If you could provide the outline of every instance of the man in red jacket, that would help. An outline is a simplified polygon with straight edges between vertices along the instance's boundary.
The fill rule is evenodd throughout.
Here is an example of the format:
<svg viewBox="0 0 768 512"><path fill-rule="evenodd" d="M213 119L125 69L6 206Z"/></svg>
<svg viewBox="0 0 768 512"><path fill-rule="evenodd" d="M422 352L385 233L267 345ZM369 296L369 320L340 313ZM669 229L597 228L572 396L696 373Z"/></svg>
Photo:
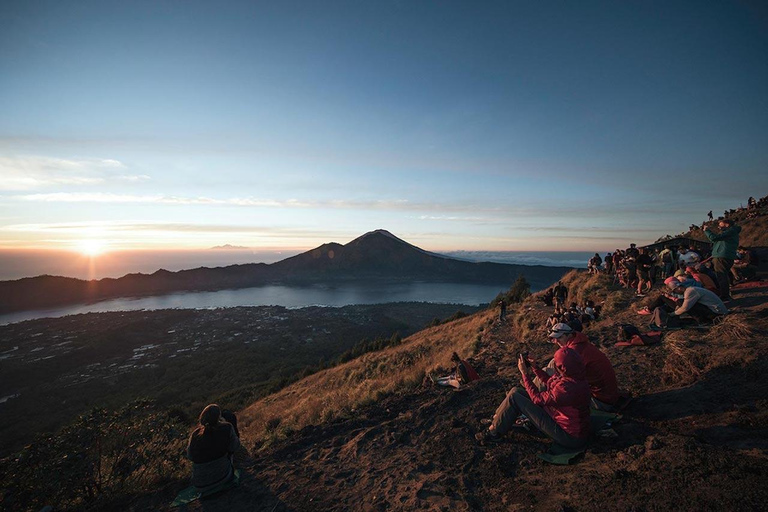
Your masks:
<svg viewBox="0 0 768 512"><path fill-rule="evenodd" d="M573 349L582 359L586 368L586 379L589 383L592 399L592 408L604 411L612 411L619 399L619 392L616 377L612 365L606 355L591 343L586 335L581 332L574 331L570 326L564 323L560 323L553 326L549 334L550 340L561 347L567 347ZM553 373L554 358L544 370ZM535 361L529 359L532 365L537 366ZM541 379L535 383L541 385Z"/></svg>
<svg viewBox="0 0 768 512"><path fill-rule="evenodd" d="M584 364L576 352L568 348L562 348L555 353L555 375L550 375L535 367L530 367L521 354L518 360L518 368L521 374L524 389L512 388L497 409L489 429L477 434L476 438L482 443L496 441L513 427L519 415L524 414L536 428L562 446L573 448L581 448L587 443L591 429L589 408L590 394ZM533 378L528 373L532 370L546 385L546 390L540 392L533 382Z"/></svg>

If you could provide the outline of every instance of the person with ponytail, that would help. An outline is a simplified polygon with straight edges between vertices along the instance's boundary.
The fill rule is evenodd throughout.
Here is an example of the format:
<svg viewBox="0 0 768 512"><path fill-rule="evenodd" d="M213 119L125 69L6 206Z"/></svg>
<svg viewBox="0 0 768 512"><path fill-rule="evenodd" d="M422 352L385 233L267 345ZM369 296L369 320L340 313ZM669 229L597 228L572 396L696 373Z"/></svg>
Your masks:
<svg viewBox="0 0 768 512"><path fill-rule="evenodd" d="M233 453L240 447L239 435L236 418L231 412L223 411L217 404L210 404L203 409L199 419L200 425L191 434L187 449L187 456L193 463L193 469L192 484L201 491L215 487L232 478L234 473L232 458Z"/></svg>

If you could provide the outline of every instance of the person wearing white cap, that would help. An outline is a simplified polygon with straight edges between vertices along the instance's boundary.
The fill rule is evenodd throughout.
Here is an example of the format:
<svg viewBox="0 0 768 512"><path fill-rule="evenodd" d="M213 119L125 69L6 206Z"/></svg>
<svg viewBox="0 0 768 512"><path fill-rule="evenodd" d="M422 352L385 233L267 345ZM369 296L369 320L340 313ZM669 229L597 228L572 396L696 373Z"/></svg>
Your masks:
<svg viewBox="0 0 768 512"><path fill-rule="evenodd" d="M583 360L586 370L586 378L589 384L592 398L592 407L600 410L609 411L613 409L620 397L616 376L611 363L607 356L591 343L584 333L573 330L568 324L558 323L552 327L549 333L549 340L560 347L566 347L576 351ZM554 369L554 360L543 370L549 373ZM529 358L530 363L536 367L536 362ZM541 380L537 384L541 384Z"/></svg>

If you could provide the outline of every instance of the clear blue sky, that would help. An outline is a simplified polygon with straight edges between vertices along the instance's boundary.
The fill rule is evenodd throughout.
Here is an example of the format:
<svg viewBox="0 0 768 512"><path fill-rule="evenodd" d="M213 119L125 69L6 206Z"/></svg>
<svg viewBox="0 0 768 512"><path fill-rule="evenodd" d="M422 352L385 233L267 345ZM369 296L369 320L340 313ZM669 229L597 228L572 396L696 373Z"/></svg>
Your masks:
<svg viewBox="0 0 768 512"><path fill-rule="evenodd" d="M347 242L365 231L382 228L429 250L606 250L684 230L689 224L768 193L768 13L766 2L547 2L365 1L333 2L57 1L11 0L0 3L0 247L74 247L88 239L116 248L201 248L225 244L264 248L308 248L327 241Z"/></svg>

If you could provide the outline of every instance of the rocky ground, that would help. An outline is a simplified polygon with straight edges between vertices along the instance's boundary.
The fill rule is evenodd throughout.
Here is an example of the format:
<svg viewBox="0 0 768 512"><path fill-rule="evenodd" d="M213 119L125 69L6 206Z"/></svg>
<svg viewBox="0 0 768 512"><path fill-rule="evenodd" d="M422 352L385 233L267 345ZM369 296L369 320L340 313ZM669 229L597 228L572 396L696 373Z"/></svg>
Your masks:
<svg viewBox="0 0 768 512"><path fill-rule="evenodd" d="M244 473L240 488L189 505L191 511L367 510L635 510L761 510L768 504L768 357L768 284L734 290L733 313L724 323L705 331L692 329L669 333L659 346L615 348L615 322L632 320L639 327L648 319L634 314L640 301L626 291L627 308L591 327L589 333L613 361L621 385L635 395L607 437L596 437L585 454L570 466L551 466L537 457L548 448L548 440L515 431L493 446L479 446L474 439L510 387L517 384L516 356L522 348L513 320L498 322L482 334L482 348L471 360L483 379L457 391L434 387L427 381L413 392L391 396L361 411L356 417L304 429L266 448L245 440L247 450L237 456ZM124 505L129 510L164 510L184 483L178 483ZM532 354L543 361L554 349L542 341L527 344ZM528 310L533 325L543 321L550 309L537 303Z"/></svg>

